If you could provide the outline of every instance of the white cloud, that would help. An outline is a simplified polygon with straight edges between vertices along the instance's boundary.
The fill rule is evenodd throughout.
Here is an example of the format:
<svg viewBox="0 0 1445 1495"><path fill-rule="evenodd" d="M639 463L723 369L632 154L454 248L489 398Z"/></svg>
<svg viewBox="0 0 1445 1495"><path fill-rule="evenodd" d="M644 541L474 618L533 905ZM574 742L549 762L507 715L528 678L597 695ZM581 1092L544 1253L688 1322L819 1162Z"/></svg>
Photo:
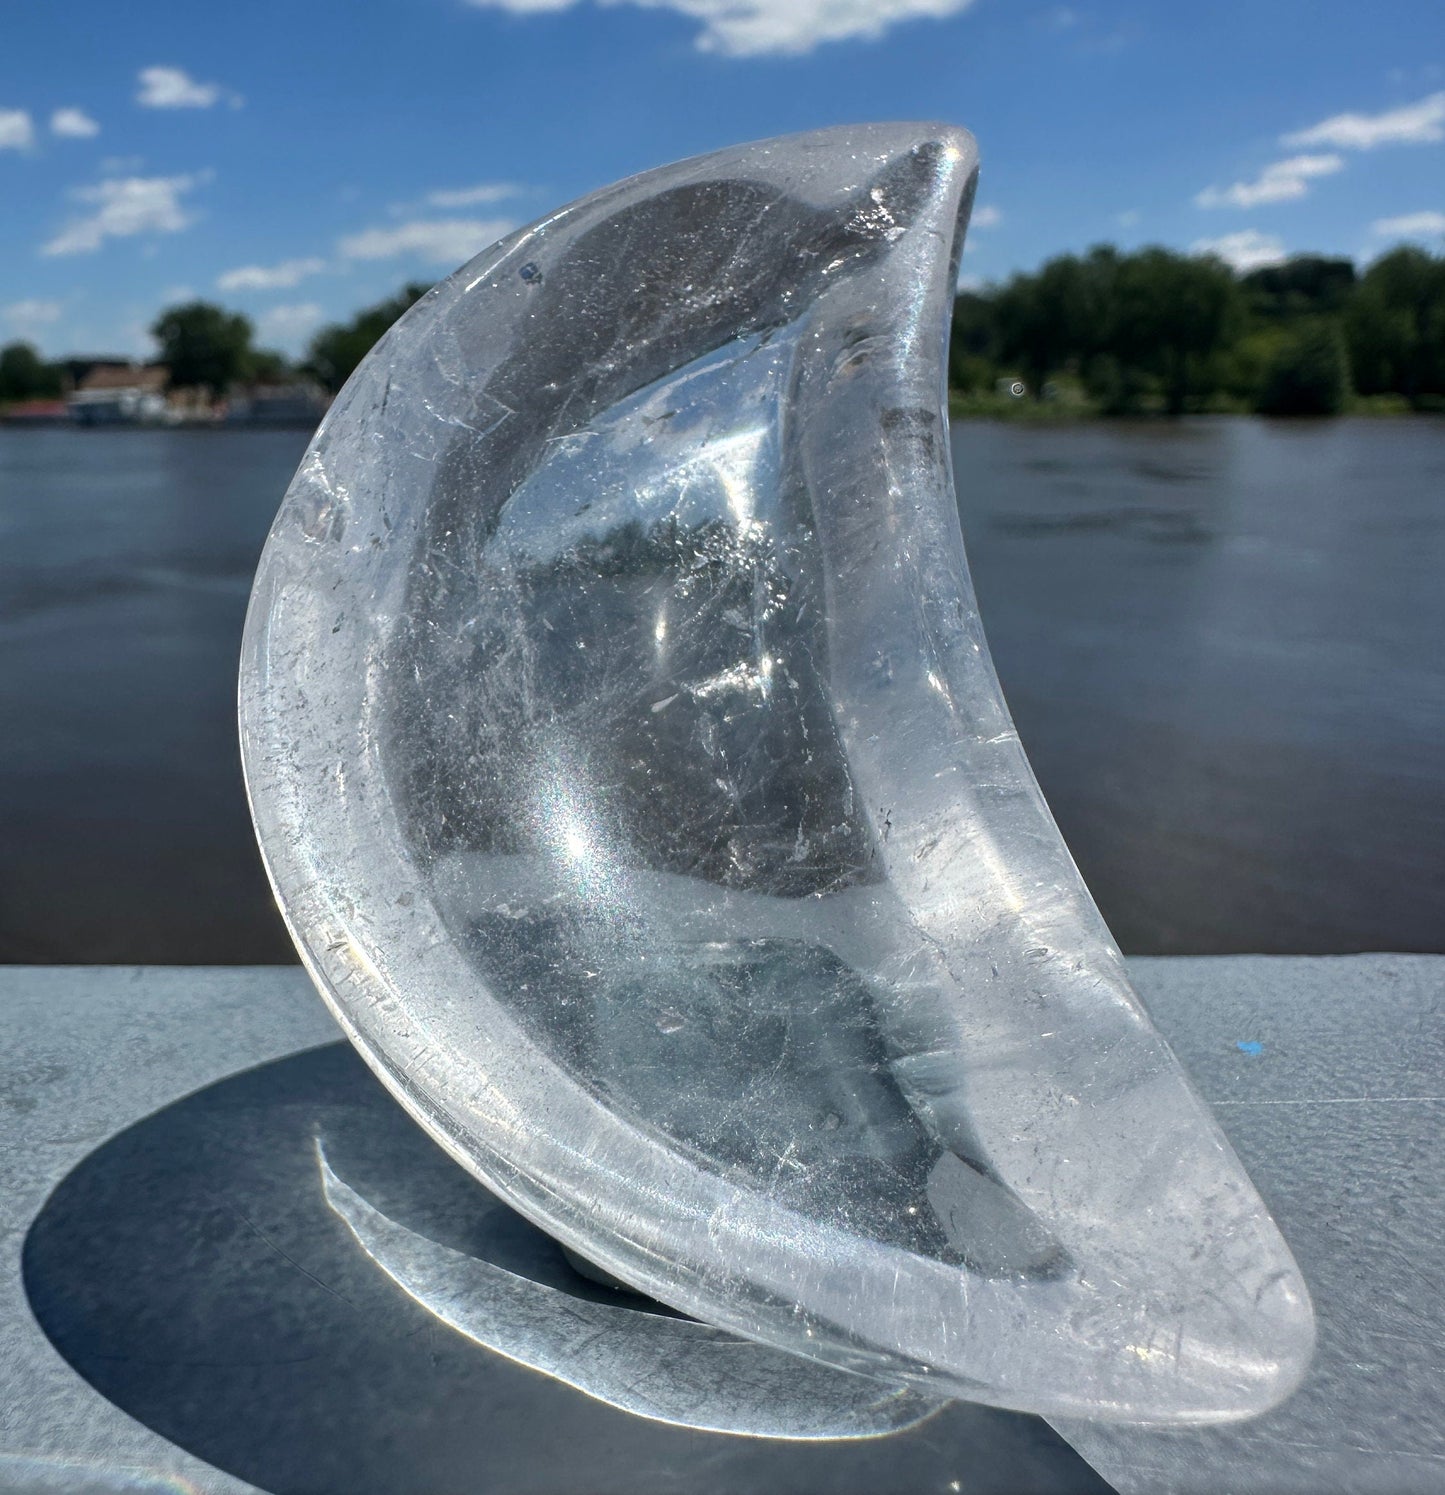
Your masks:
<svg viewBox="0 0 1445 1495"><path fill-rule="evenodd" d="M293 345L320 322L323 315L321 307L315 303L308 302L273 307L260 316L257 323L259 333L267 342Z"/></svg>
<svg viewBox="0 0 1445 1495"><path fill-rule="evenodd" d="M998 225L1003 219L1002 211L994 205L989 204L975 208L971 213L969 223L970 228L976 228L987 229Z"/></svg>
<svg viewBox="0 0 1445 1495"><path fill-rule="evenodd" d="M487 220L417 220L386 228L375 228L342 238L337 245L342 258L357 260L376 260L408 255L419 257L428 263L455 267L510 231L516 225L505 219Z"/></svg>
<svg viewBox="0 0 1445 1495"><path fill-rule="evenodd" d="M1430 143L1445 139L1445 90L1430 95L1420 101L1378 114L1340 113L1306 129L1284 136L1281 143L1289 147L1331 146L1353 150L1368 150L1382 145Z"/></svg>
<svg viewBox="0 0 1445 1495"><path fill-rule="evenodd" d="M76 201L93 205L93 213L73 220L42 248L42 254L50 256L89 252L99 249L106 239L129 237L145 233L171 233L186 229L193 220L180 203L183 196L210 178L207 174L147 178L131 177L101 181L93 186L76 189L71 194Z"/></svg>
<svg viewBox="0 0 1445 1495"><path fill-rule="evenodd" d="M31 117L26 110L0 108L0 149L28 149L34 142L34 129Z"/></svg>
<svg viewBox="0 0 1445 1495"><path fill-rule="evenodd" d="M325 271L328 263L322 258L311 257L290 260L268 267L256 265L240 267L223 273L217 280L217 287L224 291L253 290L266 290L295 287L303 278Z"/></svg>
<svg viewBox="0 0 1445 1495"><path fill-rule="evenodd" d="M1398 238L1435 238L1445 236L1445 212L1428 210L1375 221L1371 226L1371 231L1376 235Z"/></svg>
<svg viewBox="0 0 1445 1495"><path fill-rule="evenodd" d="M1141 219L1140 209L1128 209L1115 214L1115 220L1121 227L1130 228L1137 226Z"/></svg>
<svg viewBox="0 0 1445 1495"><path fill-rule="evenodd" d="M240 96L216 83L201 83L194 79L184 69L158 65L142 69L138 75L139 88L135 100L144 107L163 109L192 108L210 108L225 96L234 107L242 102Z"/></svg>
<svg viewBox="0 0 1445 1495"><path fill-rule="evenodd" d="M428 206L448 210L474 206L495 202L517 195L523 191L523 187L510 183L486 183L467 188L434 191L426 195L425 201Z"/></svg>
<svg viewBox="0 0 1445 1495"><path fill-rule="evenodd" d="M1191 252L1197 254L1212 254L1225 261L1237 272L1241 273L1281 262L1288 256L1282 243L1277 237L1249 229L1225 235L1219 238L1197 240L1191 246Z"/></svg>
<svg viewBox="0 0 1445 1495"><path fill-rule="evenodd" d="M1197 206L1208 208L1226 206L1249 208L1262 204L1294 200L1307 195L1310 180L1336 173L1345 167L1344 157L1333 154L1299 155L1267 165L1254 181L1236 183L1227 188L1209 187L1197 194L1194 200Z"/></svg>
<svg viewBox="0 0 1445 1495"><path fill-rule="evenodd" d="M853 38L876 39L895 23L917 18L946 18L968 9L973 0L600 0L604 4L632 3L648 9L667 8L702 23L697 42L698 49L733 56L805 53L824 42ZM503 9L523 15L568 10L578 0L470 0L474 6Z"/></svg>
<svg viewBox="0 0 1445 1495"><path fill-rule="evenodd" d="M55 110L50 117L50 129L57 136L69 138L92 138L100 133L100 128L97 122L81 109L76 107L64 107Z"/></svg>
<svg viewBox="0 0 1445 1495"><path fill-rule="evenodd" d="M20 330L30 330L51 324L60 318L63 308L59 301L30 298L14 302L0 309L0 314L9 324Z"/></svg>

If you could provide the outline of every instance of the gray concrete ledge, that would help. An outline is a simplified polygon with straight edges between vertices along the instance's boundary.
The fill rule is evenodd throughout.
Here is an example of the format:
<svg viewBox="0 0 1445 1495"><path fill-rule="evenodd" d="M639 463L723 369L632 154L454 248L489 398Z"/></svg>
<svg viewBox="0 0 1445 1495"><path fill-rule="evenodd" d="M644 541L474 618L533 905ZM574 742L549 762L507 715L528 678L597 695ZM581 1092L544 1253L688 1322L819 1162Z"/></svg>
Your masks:
<svg viewBox="0 0 1445 1495"><path fill-rule="evenodd" d="M1110 1483L1128 1495L1215 1495L1445 1492L1445 1188L1445 957L1379 955L1329 958L1216 957L1132 960L1130 967L1152 1013L1218 1115L1288 1237L1314 1293L1321 1327L1319 1355L1306 1386L1287 1406L1251 1424L1198 1432L1163 1433L1071 1423L1060 1429ZM124 1413L78 1376L41 1331L29 1306L20 1271L25 1236L54 1187L99 1145L166 1104L231 1075L335 1040L339 1033L298 968L0 968L6 1041L0 1063L0 1344L0 1489L59 1492L191 1490L231 1495L257 1487L213 1467ZM675 1488L709 1494L707 1469L678 1470Z"/></svg>

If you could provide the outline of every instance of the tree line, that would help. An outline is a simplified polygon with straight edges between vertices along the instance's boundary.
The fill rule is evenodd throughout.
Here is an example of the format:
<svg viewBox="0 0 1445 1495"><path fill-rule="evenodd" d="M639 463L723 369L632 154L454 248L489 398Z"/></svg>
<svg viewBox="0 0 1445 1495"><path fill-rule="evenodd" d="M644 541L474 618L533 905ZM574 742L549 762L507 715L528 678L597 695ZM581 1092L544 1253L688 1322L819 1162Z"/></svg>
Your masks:
<svg viewBox="0 0 1445 1495"><path fill-rule="evenodd" d="M1359 274L1350 260L1306 254L1238 276L1221 260L1153 247L1130 253L1100 245L1081 255L1061 255L998 286L961 293L953 314L948 372L955 411L993 413L1028 403L1105 414L1255 411L1268 414L1332 414L1353 408L1445 410L1445 258L1411 246L1392 250ZM204 387L218 396L239 385L310 379L334 394L377 340L428 288L410 283L395 295L317 333L299 361L255 346L253 324L243 315L200 300L166 310L151 328L173 387ZM0 403L59 394L77 366L45 362L27 343L0 348Z"/></svg>
<svg viewBox="0 0 1445 1495"><path fill-rule="evenodd" d="M218 398L239 387L310 380L335 394L383 332L429 288L424 284L409 284L395 295L360 312L347 323L327 326L315 334L302 358L294 360L275 350L255 346L255 327L247 316L204 301L194 301L165 310L149 329L158 346L157 361L167 368L170 387L180 389L205 389ZM43 360L32 345L19 341L0 349L0 404L59 396L94 361L82 359Z"/></svg>
<svg viewBox="0 0 1445 1495"><path fill-rule="evenodd" d="M1131 254L1100 245L1081 255L1062 255L997 287L961 293L954 309L949 372L956 410L987 409L1012 399L1050 400L1105 414L1253 411L1278 415L1333 414L1352 408L1445 410L1445 258L1409 246L1390 251L1359 275L1351 260L1305 255L1240 275L1212 256L1189 256L1154 246Z"/></svg>

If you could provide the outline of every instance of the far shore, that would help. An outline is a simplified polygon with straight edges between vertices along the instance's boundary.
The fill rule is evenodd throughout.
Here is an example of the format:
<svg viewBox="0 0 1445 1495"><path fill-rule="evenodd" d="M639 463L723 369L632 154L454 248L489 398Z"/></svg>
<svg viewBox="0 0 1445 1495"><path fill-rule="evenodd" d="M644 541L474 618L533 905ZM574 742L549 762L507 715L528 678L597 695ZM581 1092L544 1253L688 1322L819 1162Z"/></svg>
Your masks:
<svg viewBox="0 0 1445 1495"><path fill-rule="evenodd" d="M1438 410L1418 409L1402 398L1390 396L1353 399L1345 409L1333 414L1272 415L1244 408L1215 407L1172 414L1163 410L1138 409L1125 412L1106 411L1086 401L1066 399L1048 400L993 394L966 394L951 389L948 400L948 413L951 420L981 420L1054 426L1083 422L1113 423L1166 422L1184 419L1231 418L1304 425L1322 424L1351 419L1439 419L1445 415L1445 406Z"/></svg>
<svg viewBox="0 0 1445 1495"><path fill-rule="evenodd" d="M1445 410L1418 410L1402 399L1387 397L1360 399L1335 415L1268 415L1246 409L1219 408L1187 411L1177 415L1160 410L1137 410L1121 413L1104 411L1086 402L993 395L967 395L950 390L947 413L951 421L982 421L1054 427L1085 423L1106 425L1161 424L1182 420L1227 418L1308 426L1351 420L1441 420ZM319 422L289 419L145 421L133 420L81 422L62 415L38 417L0 410L0 431L149 432L223 433L293 431L303 433L315 432Z"/></svg>

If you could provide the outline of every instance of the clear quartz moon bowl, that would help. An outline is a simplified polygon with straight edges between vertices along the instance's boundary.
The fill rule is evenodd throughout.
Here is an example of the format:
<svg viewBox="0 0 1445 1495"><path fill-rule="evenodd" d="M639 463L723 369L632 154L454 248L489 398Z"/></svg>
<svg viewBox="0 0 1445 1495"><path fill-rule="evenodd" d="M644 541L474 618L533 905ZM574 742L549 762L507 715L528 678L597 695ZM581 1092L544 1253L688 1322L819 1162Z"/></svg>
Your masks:
<svg viewBox="0 0 1445 1495"><path fill-rule="evenodd" d="M464 1166L566 1246L680 1311L797 1354L898 1385L1050 1414L1172 1423L1248 1417L1291 1392L1312 1352L1313 1314L1298 1268L1246 1174L1146 1014L1042 799L997 687L968 576L952 483L943 378L949 310L977 159L971 136L946 126L887 125L830 130L731 149L650 172L580 199L488 249L425 296L374 349L334 404L286 495L259 568L244 645L240 711L245 769L258 834L281 907L312 977L351 1039L403 1106Z"/></svg>

